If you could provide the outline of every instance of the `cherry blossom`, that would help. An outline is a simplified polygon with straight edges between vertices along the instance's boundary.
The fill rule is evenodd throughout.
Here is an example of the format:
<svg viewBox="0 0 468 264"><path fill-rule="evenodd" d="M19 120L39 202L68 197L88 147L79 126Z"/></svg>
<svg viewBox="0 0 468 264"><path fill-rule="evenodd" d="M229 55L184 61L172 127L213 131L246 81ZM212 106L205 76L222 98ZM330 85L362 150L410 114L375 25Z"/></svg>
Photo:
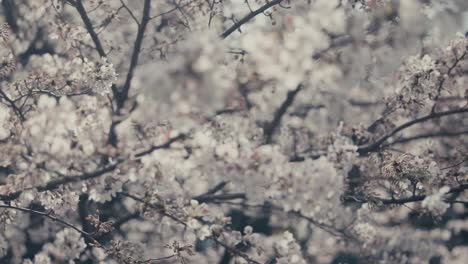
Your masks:
<svg viewBox="0 0 468 264"><path fill-rule="evenodd" d="M0 263L141 263L465 263L467 258L468 150L468 2L463 0L180 0L176 1L82 0L3 0L0 9Z"/></svg>

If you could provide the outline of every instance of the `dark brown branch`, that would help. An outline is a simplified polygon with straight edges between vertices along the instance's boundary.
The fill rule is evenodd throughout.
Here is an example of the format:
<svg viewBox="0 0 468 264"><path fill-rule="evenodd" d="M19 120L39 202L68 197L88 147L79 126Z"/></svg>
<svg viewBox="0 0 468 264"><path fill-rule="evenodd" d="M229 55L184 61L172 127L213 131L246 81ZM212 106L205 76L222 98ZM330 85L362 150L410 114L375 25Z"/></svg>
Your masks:
<svg viewBox="0 0 468 264"><path fill-rule="evenodd" d="M443 86L446 80L443 76L439 83L436 96L435 95L434 101L435 101L433 106L431 110L431 113L435 113L438 101L442 91ZM459 62L463 60L467 54L467 52L464 52L460 57L456 58L454 62L449 68L447 72L447 77L451 76L452 72L456 67L459 63Z"/></svg>
<svg viewBox="0 0 468 264"><path fill-rule="evenodd" d="M114 222L113 227L116 229L118 229L123 225L129 221L134 219L138 219L141 215L140 212L135 212L122 217L118 219Z"/></svg>
<svg viewBox="0 0 468 264"><path fill-rule="evenodd" d="M116 169L117 167L122 161L120 161L115 164L111 165L99 170L93 171L95 172L80 174L82 175L67 176L54 180L53 180L42 186L34 187L29 188L4 195L0 195L0 200L5 201L10 201L15 199L19 197L23 191L35 189L40 192L49 191L53 190L64 184L73 183L87 180L99 177L103 175Z"/></svg>
<svg viewBox="0 0 468 264"><path fill-rule="evenodd" d="M284 0L273 0L264 5L256 10L250 13L237 22L221 34L221 38L226 38L231 34L237 30L243 25L252 19L259 14L263 13L264 12L270 8L281 3Z"/></svg>
<svg viewBox="0 0 468 264"><path fill-rule="evenodd" d="M360 101L355 99L351 99L350 98L349 103L351 106L360 107L367 107L378 106L382 104L382 102L366 101Z"/></svg>
<svg viewBox="0 0 468 264"><path fill-rule="evenodd" d="M307 116L310 111L315 110L321 109L326 107L325 105L321 104L316 105L312 104L307 104L299 107L293 112L290 113L290 116L295 116L299 117L304 118Z"/></svg>
<svg viewBox="0 0 468 264"><path fill-rule="evenodd" d="M123 192L121 192L120 195L127 197L144 204L145 205L155 210L165 216L170 218L171 219L184 226L188 225L187 224L175 216L174 216L167 212L163 205L162 205L155 203L151 203L147 201L144 200L144 199L129 193Z"/></svg>
<svg viewBox="0 0 468 264"><path fill-rule="evenodd" d="M28 208L18 207L10 205L0 205L0 208L9 209L20 211L32 214L34 214L48 218L55 222L57 222L63 225L73 229L80 233L86 237L94 241L95 241L91 233L86 232L69 223L68 222L57 217L48 212L44 212L31 209Z"/></svg>
<svg viewBox="0 0 468 264"><path fill-rule="evenodd" d="M78 208L78 212L79 218L84 232L90 233L93 228L93 226L88 222L87 218L89 214L89 203L90 205L89 199L89 195L85 193L81 193L79 197ZM88 248L92 247L91 242L94 242L88 239L90 238L86 238L85 241Z"/></svg>
<svg viewBox="0 0 468 264"><path fill-rule="evenodd" d="M115 221L112 225L113 229L116 230L120 230L122 226L123 225L132 220L141 218L141 213L140 211L136 211L136 212L128 214L117 219ZM113 236L113 232L108 232L110 233L103 233L99 235L96 239L96 240L102 244L106 244Z"/></svg>
<svg viewBox="0 0 468 264"><path fill-rule="evenodd" d="M130 64L126 79L122 89L118 89L113 85L114 96L116 101L117 106L116 110L117 114L122 114L121 111L125 103L128 98L128 94L130 89L135 69L137 66L142 45L145 31L148 23L150 19L151 0L145 0L143 11L143 15L140 23L138 23L138 30L134 45ZM118 140L117 135L115 131L116 126L122 121L120 118L119 120L113 121L110 127L109 131L108 140L108 144L112 145L113 147L117 147Z"/></svg>
<svg viewBox="0 0 468 264"><path fill-rule="evenodd" d="M90 173L86 173L76 176L67 176L50 182L44 186L38 187L37 190L41 192L44 191L49 191L55 189L60 186L65 184L83 181L99 177L100 176L104 175L104 174L115 170L120 162L111 165L104 168Z"/></svg>
<svg viewBox="0 0 468 264"><path fill-rule="evenodd" d="M378 202L384 205L389 205L393 204L400 205L408 203L423 201L427 196L428 195L414 195L416 196L412 196L403 198L391 198L391 199L376 197L367 198L347 197L346 196L345 201L364 203L371 202L373 203L377 201ZM463 184L456 187L451 188L447 193L448 194L455 194L463 192L463 191L468 189L468 184Z"/></svg>
<svg viewBox="0 0 468 264"><path fill-rule="evenodd" d="M18 58L20 62L23 66L27 65L28 62L31 57L31 56L36 55L51 54L51 55L55 54L55 51L52 46L48 43L47 39L43 39L44 31L42 28L39 28L36 33L35 37L34 38L30 43L28 47L25 51L20 54L18 54ZM37 44L40 43L42 44Z"/></svg>
<svg viewBox="0 0 468 264"><path fill-rule="evenodd" d="M463 135L468 134L468 130L463 130L465 131L447 131L431 132L413 136L398 139L390 143L386 144L382 146L384 148L393 145L406 143L415 140L430 138L437 137L455 137Z"/></svg>
<svg viewBox="0 0 468 264"><path fill-rule="evenodd" d="M282 213L299 218L303 219L315 226L334 236L340 236L349 239L354 240L358 240L350 234L348 234L345 230L341 230L337 229L332 226L326 224L320 223L316 220L311 217L305 215L299 211L287 211L283 208L279 206L270 203L266 203L259 205L248 204L244 202L239 203L227 201L213 201L213 203L220 204L224 204L237 205L242 207L253 208L258 208L270 210L280 213Z"/></svg>
<svg viewBox="0 0 468 264"><path fill-rule="evenodd" d="M253 259L249 256L243 252L233 247L231 247L218 239L214 237L212 237L211 240L212 240L217 244L223 247L232 254L235 255L236 255L242 258L250 264L259 264L261 263Z"/></svg>
<svg viewBox="0 0 468 264"><path fill-rule="evenodd" d="M439 118L445 116L457 114L468 113L468 108L461 108L463 109L458 109L435 113L431 113L423 117L412 120L403 124L399 126L389 133L384 135L380 138L374 142L367 145L359 146L358 151L360 155L364 155L370 152L378 151L383 143L388 139L397 133L403 130L416 124L425 122L429 120Z"/></svg>
<svg viewBox="0 0 468 264"><path fill-rule="evenodd" d="M225 194L221 194L217 195L213 194L207 195L202 195L191 198L194 200L196 200L201 203L209 203L215 201L229 200L240 199L246 199L246 197L245 193L229 193Z"/></svg>
<svg viewBox="0 0 468 264"><path fill-rule="evenodd" d="M97 51L101 58L102 57L107 57L99 38L97 34L94 29L92 24L82 3L82 0L76 0L75 6L82 20L85 25L86 29L90 35L95 45Z"/></svg>
<svg viewBox="0 0 468 264"><path fill-rule="evenodd" d="M127 100L129 91L133 77L135 69L138 63L140 53L147 25L150 19L151 0L145 0L143 11L143 15L140 24L139 22L138 30L134 45L130 64L125 83L121 90L118 92L117 103L118 109L122 108L126 100Z"/></svg>
<svg viewBox="0 0 468 264"><path fill-rule="evenodd" d="M123 0L120 0L122 6L130 15L134 21L135 21L138 26L140 26L140 23L134 14L131 10L125 3Z"/></svg>
<svg viewBox="0 0 468 264"><path fill-rule="evenodd" d="M181 8L183 8L191 4L197 0L193 0L186 3L182 5L177 5L177 6L166 11L160 13L151 17L150 18L150 19L154 19L168 14L178 10Z"/></svg>
<svg viewBox="0 0 468 264"><path fill-rule="evenodd" d="M159 258L154 258L141 261L138 262L138 264L149 264L153 263L167 260L177 257L177 255L172 255L168 256Z"/></svg>
<svg viewBox="0 0 468 264"><path fill-rule="evenodd" d="M12 0L4 0L2 1L1 2L3 12L2 12L5 18L5 20L12 31L16 34L18 33L18 29L19 29L17 21L17 20L22 18L19 16L18 7L14 2L16 1Z"/></svg>
<svg viewBox="0 0 468 264"><path fill-rule="evenodd" d="M253 205L248 205L244 203L240 203L236 205L251 207L260 207L264 208L266 206L271 209L280 212L293 215L299 218L305 219L312 224L333 235L337 236L341 236L353 240L357 239L347 233L343 230L338 230L329 225L323 224L318 222L312 218L304 215L300 212L295 211L291 211L287 212L281 207L269 204L261 205L257 206ZM133 199L146 205L158 211L158 212L183 225L186 226L187 224L178 218L166 212L165 208L161 204L150 203L141 198L131 194L123 192L119 193L126 197ZM223 247L228 251L234 255L241 257L249 263L259 263L243 252L235 248L231 247L213 236L208 239L212 240L217 244ZM224 195L212 195L212 197L218 196L219 197L225 197L225 200L229 200L233 197L237 198L239 196L245 197L245 194L226 194ZM221 203L232 204L228 201L219 201L223 199L214 199L210 201L212 201L215 203ZM197 199L197 196L192 199ZM129 216L133 218L133 215Z"/></svg>
<svg viewBox="0 0 468 264"><path fill-rule="evenodd" d="M103 48L103 47L97 34L95 31L93 26L84 7L82 3L82 0L71 1L69 0L70 5L74 6L77 10L84 24L86 29L90 35L93 42L100 57L105 58L107 58L107 55ZM115 84L112 84L112 90L115 98L116 97L118 96L118 92L117 88ZM115 135L111 133L114 131L113 130L112 130L109 136L111 138Z"/></svg>
<svg viewBox="0 0 468 264"><path fill-rule="evenodd" d="M154 151L160 149L164 149L168 148L174 143L177 141L182 140L186 138L186 134L180 134L176 136L172 138L171 138L163 144L157 145L152 146L146 150L140 152L136 154L135 155L136 158L139 158L146 155L150 154Z"/></svg>
<svg viewBox="0 0 468 264"><path fill-rule="evenodd" d="M28 189L13 192L8 194L0 195L0 200L5 201L10 201L15 199L19 197L22 192L26 190L36 189L40 192L54 190L60 186L65 184L83 181L99 177L103 175L116 169L118 165L125 160L120 160L116 162L116 163L90 173L84 173L79 175L67 176L51 181L43 186L26 188ZM170 139L166 142L160 145L153 146L147 150L140 152L134 156L138 158L151 153L156 150L160 149L169 148L171 144L186 137L185 133Z"/></svg>
<svg viewBox="0 0 468 264"><path fill-rule="evenodd" d="M230 181L223 181L221 182L212 188L210 189L205 193L202 195L209 195L214 194L219 191L223 189L229 182ZM202 196L201 194L200 196Z"/></svg>
<svg viewBox="0 0 468 264"><path fill-rule="evenodd" d="M299 84L295 90L289 91L285 100L275 113L273 119L264 130L265 140L267 144L273 143L272 142L272 138L276 130L279 126L282 118L287 111L288 109L293 103L296 96L302 88L302 84Z"/></svg>
<svg viewBox="0 0 468 264"><path fill-rule="evenodd" d="M290 211L286 214L292 215L296 217L301 218L309 222L315 226L334 236L339 236L352 240L357 241L357 239L343 230L338 230L332 226L317 222L316 220L303 214L303 213L296 211ZM280 208L276 208L276 210L282 209Z"/></svg>
<svg viewBox="0 0 468 264"><path fill-rule="evenodd" d="M454 200L445 200L445 202L453 204L459 204L468 205L468 201Z"/></svg>
<svg viewBox="0 0 468 264"><path fill-rule="evenodd" d="M157 211L183 225L187 225L183 221L172 215L167 212L163 205L155 203L151 203L146 201L142 198L126 192L120 192L121 195L142 203ZM246 195L243 193L229 193L231 194L209 195L202 195L191 198L200 202L201 203L205 203L213 201L231 200L236 199L245 199Z"/></svg>
<svg viewBox="0 0 468 264"><path fill-rule="evenodd" d="M5 100L10 106L16 114L22 123L23 122L25 121L25 117L23 113L20 108L16 105L15 101L14 101L8 97L6 93L1 89L0 90L0 98L4 98Z"/></svg>
<svg viewBox="0 0 468 264"><path fill-rule="evenodd" d="M163 215L168 217L178 223L184 226L188 225L180 219L167 212L163 205L162 205L155 203L151 203L144 200L144 199L134 195L125 192L121 192L120 195L127 197L144 204L145 205L155 210ZM220 245L233 254L238 256L244 259L249 263L260 264L260 263L254 260L244 253L235 248L233 248L226 244L220 241L215 237L208 238L212 240L216 243Z"/></svg>

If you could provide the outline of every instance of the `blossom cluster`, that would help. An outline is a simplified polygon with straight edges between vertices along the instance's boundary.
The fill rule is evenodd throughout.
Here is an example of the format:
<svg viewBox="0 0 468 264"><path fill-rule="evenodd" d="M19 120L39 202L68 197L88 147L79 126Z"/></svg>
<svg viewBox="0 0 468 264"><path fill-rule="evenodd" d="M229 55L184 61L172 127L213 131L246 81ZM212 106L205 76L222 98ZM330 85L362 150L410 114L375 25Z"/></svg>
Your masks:
<svg viewBox="0 0 468 264"><path fill-rule="evenodd" d="M359 0L212 0L70 1L26 0L2 2L0 13L0 263L249 263L465 263L466 253L468 169L466 136L468 132L468 38L462 21L468 21L468 3L463 0Z"/></svg>

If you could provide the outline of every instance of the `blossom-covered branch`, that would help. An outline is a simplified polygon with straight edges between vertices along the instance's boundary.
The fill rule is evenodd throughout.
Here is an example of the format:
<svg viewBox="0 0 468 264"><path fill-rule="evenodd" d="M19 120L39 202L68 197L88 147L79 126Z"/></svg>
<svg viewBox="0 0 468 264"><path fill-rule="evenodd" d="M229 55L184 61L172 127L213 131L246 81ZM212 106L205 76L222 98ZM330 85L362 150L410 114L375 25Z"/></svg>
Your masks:
<svg viewBox="0 0 468 264"><path fill-rule="evenodd" d="M385 205L389 205L393 204L400 205L408 203L419 202L424 200L427 196L428 195L413 195L413 196L401 198L389 198L391 199L386 198L374 197L364 198L362 199L355 196L347 197L344 198L348 201L353 201L363 203L375 203ZM448 190L445 194L458 194L468 189L468 184L462 184L460 185L452 188ZM450 202L452 201L448 199L449 200L445 200L443 201Z"/></svg>
<svg viewBox="0 0 468 264"><path fill-rule="evenodd" d="M393 136L397 133L407 128L420 123L446 116L458 114L464 114L468 113L468 108L460 108L462 109L457 109L439 112L435 113L431 113L427 115L407 122L395 128L395 129L379 138L374 142L363 146L359 146L358 151L361 155L371 152L379 150L381 145L388 139Z"/></svg>

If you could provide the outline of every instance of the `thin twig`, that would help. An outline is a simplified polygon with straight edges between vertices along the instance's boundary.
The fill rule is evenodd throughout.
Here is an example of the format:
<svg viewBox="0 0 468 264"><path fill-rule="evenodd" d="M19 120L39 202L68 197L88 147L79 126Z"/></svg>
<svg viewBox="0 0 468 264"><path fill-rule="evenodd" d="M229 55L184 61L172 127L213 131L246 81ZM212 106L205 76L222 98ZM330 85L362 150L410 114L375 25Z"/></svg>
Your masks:
<svg viewBox="0 0 468 264"><path fill-rule="evenodd" d="M123 0L120 0L121 3L123 8L129 13L132 18L136 23L140 28L140 23L134 14L131 10L125 3Z"/></svg>
<svg viewBox="0 0 468 264"><path fill-rule="evenodd" d="M27 208L14 206L10 205L0 205L0 208L17 210L20 211L28 213L33 214L39 215L50 219L55 222L57 222L63 225L71 228L94 241L96 241L95 240L92 235L94 234L90 233L89 233L82 230L72 224L68 223L68 222L57 217L48 212L39 211Z"/></svg>
<svg viewBox="0 0 468 264"><path fill-rule="evenodd" d="M179 10L177 9L185 7L191 4L197 0L193 0L191 1L190 1L184 4L179 6L178 4L176 7L175 7L166 11L160 13L149 18L151 19L151 20L159 17L173 12Z"/></svg>
<svg viewBox="0 0 468 264"><path fill-rule="evenodd" d="M0 90L0 95L2 99L3 97L6 101L11 107L15 113L16 113L19 118L21 122L23 122L25 121L25 117L20 108L16 105L14 101L8 97L6 93L1 89Z"/></svg>

